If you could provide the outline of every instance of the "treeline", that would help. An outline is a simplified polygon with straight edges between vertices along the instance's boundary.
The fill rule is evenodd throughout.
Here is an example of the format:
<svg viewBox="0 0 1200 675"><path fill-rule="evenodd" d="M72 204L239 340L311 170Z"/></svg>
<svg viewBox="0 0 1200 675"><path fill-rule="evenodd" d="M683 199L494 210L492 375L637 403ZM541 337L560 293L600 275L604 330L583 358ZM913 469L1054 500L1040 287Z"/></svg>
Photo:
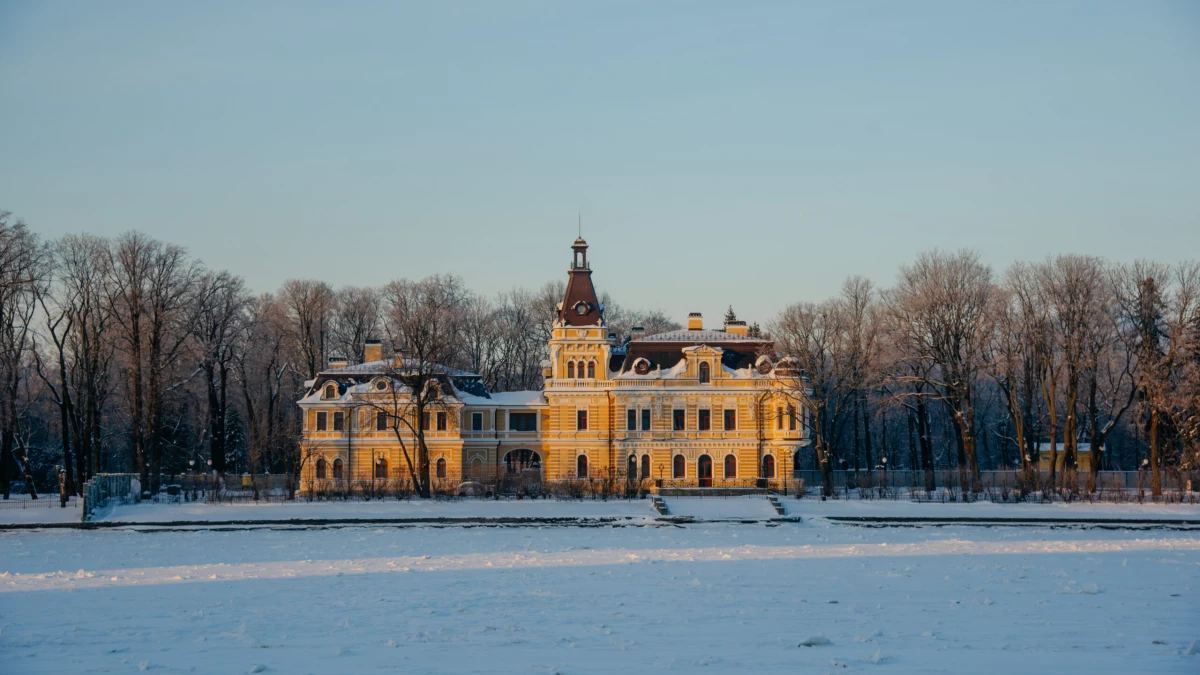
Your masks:
<svg viewBox="0 0 1200 675"><path fill-rule="evenodd" d="M904 468L925 471L926 489L932 490L935 469L958 468L977 489L981 469L1012 468L1033 471L1045 457L1051 487L1077 480L1081 451L1088 453L1092 475L1084 487L1093 490L1098 469L1147 470L1153 494L1161 493L1161 470L1194 471L1200 437L1200 265L1192 261L1172 266L1149 262L1120 265L1089 256L1063 255L1037 263L1016 263L999 276L972 251L950 253L933 251L902 267L894 287L879 290L861 276L847 279L839 297L820 303L802 303L787 307L770 327L778 349L798 362L810 400L812 443L807 470Z"/></svg>
<svg viewBox="0 0 1200 675"><path fill-rule="evenodd" d="M290 280L273 293L255 294L232 272L210 269L179 247L134 232L112 239L77 234L46 242L8 212L0 212L0 485L6 498L14 480L44 491L56 488L55 466L63 466L72 494L94 473L137 471L150 490L160 475L193 471L296 473L301 459L298 396L333 355L359 361L367 339L382 338L387 353L412 339L414 315L435 317L427 325L450 331L447 365L478 371L492 391L537 389L563 281L484 296L473 292L455 275L396 281L379 288L334 288L319 280ZM801 450L798 468L823 470L892 468L917 470L960 469L977 482L980 469L1033 468L1048 454L1055 482L1087 452L1092 469L1148 469L1157 493L1160 470L1188 470L1196 466L1200 413L1200 265L1141 262L1125 265L1074 255L1015 265L999 275L970 252L932 252L901 268L895 286L881 290L859 276L847 280L838 298L789 306L766 326L780 357L793 358L803 376L793 386L806 400L804 421L813 442ZM606 317L620 341L639 323L651 334L681 327L659 311L629 311L605 295Z"/></svg>
<svg viewBox="0 0 1200 675"><path fill-rule="evenodd" d="M538 388L555 311L564 291L561 280L532 291L518 288L489 297L472 293L458 277L437 275L419 281L397 280L381 288L333 287L318 280L289 280L273 293L253 294L236 274L206 267L182 248L135 232L112 239L77 234L46 242L10 213L0 211L0 486L6 499L15 480L29 492L57 490L57 467L64 467L68 493L78 494L87 478L101 472L138 472L146 489L156 490L160 475L193 472L295 473L299 469L301 420L295 401L332 356L360 361L366 339L383 339L387 350L399 345L398 316L413 317L413 308L397 306L414 298L437 298L438 305L418 309L454 318L436 325L453 327L450 366L476 370L493 391ZM653 332L679 328L660 312L631 312L605 297L608 314L618 331L640 322ZM436 293L411 293L414 286L438 289Z"/></svg>

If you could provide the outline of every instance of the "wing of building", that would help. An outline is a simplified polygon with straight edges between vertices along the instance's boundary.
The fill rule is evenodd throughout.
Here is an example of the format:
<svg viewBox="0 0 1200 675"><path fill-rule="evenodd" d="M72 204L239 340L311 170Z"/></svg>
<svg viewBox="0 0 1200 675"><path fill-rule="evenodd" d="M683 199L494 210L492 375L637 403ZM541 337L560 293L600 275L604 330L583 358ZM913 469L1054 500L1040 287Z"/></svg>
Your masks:
<svg viewBox="0 0 1200 675"><path fill-rule="evenodd" d="M416 431L424 433L433 479L451 485L498 475L538 481L616 478L652 481L652 486L720 487L753 485L790 476L799 449L806 444L803 377L786 359L778 360L771 341L749 335L745 322L732 322L718 330L706 329L700 314L689 315L687 329L646 336L637 326L622 347L610 331L592 281L585 240L573 243L574 258L543 366L544 390L489 393L478 374L432 364L416 364L406 353L384 358L379 341L369 342L360 365L331 358L330 367L315 378L299 403L304 412L302 489L311 489L320 481L404 480L409 474L408 460L415 462ZM412 386L435 388L419 420L413 407Z"/></svg>

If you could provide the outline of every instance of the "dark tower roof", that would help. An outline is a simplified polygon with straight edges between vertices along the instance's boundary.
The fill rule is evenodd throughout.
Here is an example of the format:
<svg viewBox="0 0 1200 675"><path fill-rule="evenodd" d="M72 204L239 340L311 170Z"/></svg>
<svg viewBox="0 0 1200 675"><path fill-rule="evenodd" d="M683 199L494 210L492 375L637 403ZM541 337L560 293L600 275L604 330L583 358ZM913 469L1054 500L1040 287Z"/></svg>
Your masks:
<svg viewBox="0 0 1200 675"><path fill-rule="evenodd" d="M587 261L587 243L581 236L572 244L574 255L563 302L559 311L559 319L567 326L590 326L603 325L603 313L591 279L591 271Z"/></svg>

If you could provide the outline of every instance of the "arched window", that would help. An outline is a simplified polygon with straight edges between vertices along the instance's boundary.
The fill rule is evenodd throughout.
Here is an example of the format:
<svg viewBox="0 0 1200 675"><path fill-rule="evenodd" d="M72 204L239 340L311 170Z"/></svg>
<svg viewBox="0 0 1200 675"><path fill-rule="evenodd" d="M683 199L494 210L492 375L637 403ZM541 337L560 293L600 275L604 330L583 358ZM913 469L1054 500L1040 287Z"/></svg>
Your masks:
<svg viewBox="0 0 1200 675"><path fill-rule="evenodd" d="M587 365L587 377L590 379L595 379L595 362L589 362Z"/></svg>
<svg viewBox="0 0 1200 675"><path fill-rule="evenodd" d="M341 458L336 458L333 463L333 477L335 480L339 480L343 479L343 462Z"/></svg>
<svg viewBox="0 0 1200 675"><path fill-rule="evenodd" d="M381 457L377 459L375 466L375 472L374 474L376 479L386 479L388 476L388 463L386 459Z"/></svg>
<svg viewBox="0 0 1200 675"><path fill-rule="evenodd" d="M323 458L318 458L316 463L315 470L317 479L326 479L327 477L328 466L326 460Z"/></svg>
<svg viewBox="0 0 1200 675"><path fill-rule="evenodd" d="M775 458L771 455L767 455L763 457L762 473L762 477L767 478L775 478Z"/></svg>
<svg viewBox="0 0 1200 675"><path fill-rule="evenodd" d="M336 385L330 384L325 387L325 392L324 399L333 399L337 397L337 390Z"/></svg>
<svg viewBox="0 0 1200 675"><path fill-rule="evenodd" d="M577 477L582 478L588 478L588 459L586 455L579 455L577 458Z"/></svg>
<svg viewBox="0 0 1200 675"><path fill-rule="evenodd" d="M482 461L478 456L472 460L471 465L471 476L478 479L482 477L483 470L483 466Z"/></svg>
<svg viewBox="0 0 1200 675"><path fill-rule="evenodd" d="M710 366L706 361L699 364L699 384L705 384L710 382Z"/></svg>
<svg viewBox="0 0 1200 675"><path fill-rule="evenodd" d="M648 454L642 456L641 461L641 479L649 479L651 467L650 457Z"/></svg>
<svg viewBox="0 0 1200 675"><path fill-rule="evenodd" d="M573 361L569 361L567 365L567 378L571 379L575 378L575 365Z"/></svg>
<svg viewBox="0 0 1200 675"><path fill-rule="evenodd" d="M736 468L737 464L736 457L732 454L726 456L724 462L724 477L728 479L731 478L736 478L737 470Z"/></svg>
<svg viewBox="0 0 1200 675"><path fill-rule="evenodd" d="M436 463L436 477L439 479L445 479L447 476L447 463L445 458L439 458Z"/></svg>
<svg viewBox="0 0 1200 675"><path fill-rule="evenodd" d="M683 455L678 454L673 457L673 472L672 477L678 479L685 478L686 474L686 461Z"/></svg>

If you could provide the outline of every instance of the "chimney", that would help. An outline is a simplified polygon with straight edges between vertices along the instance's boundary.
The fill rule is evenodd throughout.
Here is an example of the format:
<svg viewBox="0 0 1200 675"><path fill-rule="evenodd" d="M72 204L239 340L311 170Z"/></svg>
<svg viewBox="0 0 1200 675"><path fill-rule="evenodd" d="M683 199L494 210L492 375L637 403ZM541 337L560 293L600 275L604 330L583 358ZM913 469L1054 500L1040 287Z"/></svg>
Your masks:
<svg viewBox="0 0 1200 675"><path fill-rule="evenodd" d="M382 344L380 339L366 339L364 347L364 362L370 362L382 360Z"/></svg>
<svg viewBox="0 0 1200 675"><path fill-rule="evenodd" d="M630 332L630 341L639 340L645 337L645 330L643 326L638 325L631 327Z"/></svg>
<svg viewBox="0 0 1200 675"><path fill-rule="evenodd" d="M698 331L703 330L703 325L702 314L699 312L693 312L688 314L687 326L689 331Z"/></svg>
<svg viewBox="0 0 1200 675"><path fill-rule="evenodd" d="M340 356L330 356L328 359L328 370L336 370L346 368L348 364L348 360L344 357Z"/></svg>
<svg viewBox="0 0 1200 675"><path fill-rule="evenodd" d="M729 321L725 326L725 332L744 337L748 335L748 329L747 322L742 320Z"/></svg>

